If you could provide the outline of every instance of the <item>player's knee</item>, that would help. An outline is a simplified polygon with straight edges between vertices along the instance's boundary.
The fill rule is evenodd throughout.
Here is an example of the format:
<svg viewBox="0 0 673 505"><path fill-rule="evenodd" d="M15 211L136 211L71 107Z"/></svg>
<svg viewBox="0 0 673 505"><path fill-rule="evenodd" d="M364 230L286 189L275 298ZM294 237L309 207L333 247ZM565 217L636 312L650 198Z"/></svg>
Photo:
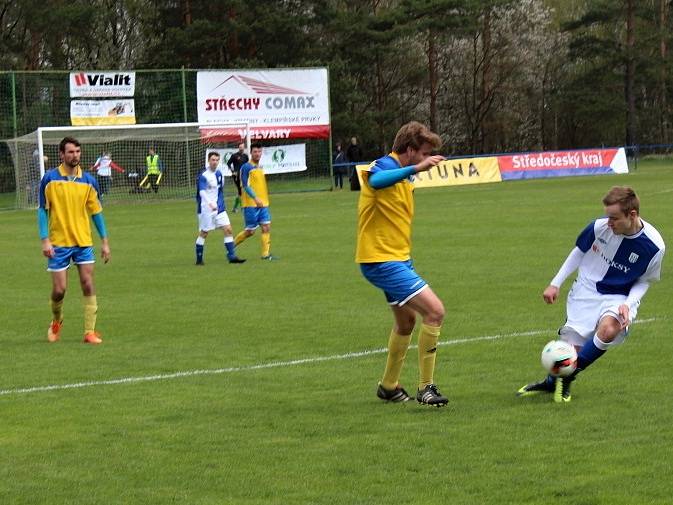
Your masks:
<svg viewBox="0 0 673 505"><path fill-rule="evenodd" d="M605 316L599 323L596 333L599 339L604 342L607 343L611 342L621 333L622 329L620 322L615 318L611 316Z"/></svg>
<svg viewBox="0 0 673 505"><path fill-rule="evenodd" d="M398 335L409 335L413 332L416 322L415 317L410 317L406 318L398 318L396 321L396 326L395 330Z"/></svg>
<svg viewBox="0 0 673 505"><path fill-rule="evenodd" d="M434 326L441 326L443 322L445 315L445 310L443 304L438 299L436 303L432 304L429 309L424 319L424 323Z"/></svg>
<svg viewBox="0 0 673 505"><path fill-rule="evenodd" d="M94 291L94 287L93 278L83 278L85 279L80 279L80 283L83 295L88 296L89 296L93 295Z"/></svg>
<svg viewBox="0 0 673 505"><path fill-rule="evenodd" d="M226 236L231 236L233 233L232 227L229 225L223 227L223 231Z"/></svg>

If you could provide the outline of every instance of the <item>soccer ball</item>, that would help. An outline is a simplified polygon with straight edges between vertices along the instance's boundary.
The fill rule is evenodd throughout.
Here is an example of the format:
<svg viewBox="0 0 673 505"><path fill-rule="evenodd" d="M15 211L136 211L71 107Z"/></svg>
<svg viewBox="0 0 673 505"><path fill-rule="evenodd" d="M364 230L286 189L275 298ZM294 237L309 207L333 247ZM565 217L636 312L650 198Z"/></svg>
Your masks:
<svg viewBox="0 0 673 505"><path fill-rule="evenodd" d="M576 370L577 364L577 354L574 346L566 342L558 340L553 340L546 344L541 353L541 362L546 371L553 376L560 377L565 377L570 375Z"/></svg>

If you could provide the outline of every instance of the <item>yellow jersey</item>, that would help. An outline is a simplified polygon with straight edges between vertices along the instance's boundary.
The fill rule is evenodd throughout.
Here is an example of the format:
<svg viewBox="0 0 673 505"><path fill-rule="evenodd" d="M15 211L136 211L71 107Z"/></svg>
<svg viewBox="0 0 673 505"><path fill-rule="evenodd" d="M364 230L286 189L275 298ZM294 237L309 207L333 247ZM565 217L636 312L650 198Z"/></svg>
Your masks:
<svg viewBox="0 0 673 505"><path fill-rule="evenodd" d="M377 171L401 168L398 157L394 152L377 160L361 172L362 181L358 207L358 226L356 256L355 261L359 263L374 263L390 261L405 261L411 258L411 225L414 213L413 184L408 178L381 189L373 189L368 182L370 176Z"/></svg>
<svg viewBox="0 0 673 505"><path fill-rule="evenodd" d="M255 200L245 189L250 188L256 197L261 199L264 207L269 207L269 198L267 185L265 175L262 167L251 160L241 166L240 172L241 184L243 190L241 196L242 207L257 207Z"/></svg>
<svg viewBox="0 0 673 505"><path fill-rule="evenodd" d="M41 180L39 195L39 206L48 211L48 237L54 246L65 247L87 247L93 245L90 221L90 217L103 211L98 195L97 182L91 174L84 172L78 165L75 176L69 176L62 164L58 167L47 172Z"/></svg>

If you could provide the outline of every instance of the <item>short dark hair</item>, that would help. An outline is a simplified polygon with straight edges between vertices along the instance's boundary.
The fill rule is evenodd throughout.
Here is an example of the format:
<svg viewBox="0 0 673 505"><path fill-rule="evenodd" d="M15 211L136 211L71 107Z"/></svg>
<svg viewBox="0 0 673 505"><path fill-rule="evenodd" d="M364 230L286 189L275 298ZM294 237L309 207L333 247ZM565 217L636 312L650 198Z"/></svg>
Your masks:
<svg viewBox="0 0 673 505"><path fill-rule="evenodd" d="M76 146L77 147L81 147L81 143L76 139L73 137L64 137L59 144L59 151L64 153L66 144L72 144Z"/></svg>
<svg viewBox="0 0 673 505"><path fill-rule="evenodd" d="M208 160L209 160L214 156L220 157L220 155L219 153L215 151L211 151L208 155Z"/></svg>
<svg viewBox="0 0 673 505"><path fill-rule="evenodd" d="M258 142L256 142L250 145L251 149L256 149L254 148L262 149L262 144Z"/></svg>

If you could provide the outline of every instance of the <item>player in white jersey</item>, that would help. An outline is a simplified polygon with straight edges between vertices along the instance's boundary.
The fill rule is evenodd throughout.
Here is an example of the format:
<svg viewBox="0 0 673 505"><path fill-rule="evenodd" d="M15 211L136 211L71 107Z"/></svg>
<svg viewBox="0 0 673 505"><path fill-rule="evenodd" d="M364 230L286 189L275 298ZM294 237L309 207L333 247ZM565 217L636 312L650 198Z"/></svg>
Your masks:
<svg viewBox="0 0 673 505"><path fill-rule="evenodd" d="M550 305L557 300L560 286L576 269L579 273L568 295L566 324L559 330L560 338L576 347L578 352L577 369L571 376L557 379L550 375L542 381L524 386L517 393L520 397L542 392L554 393L554 402L567 402L571 400L570 386L578 374L599 358L612 346L622 343L627 336L630 323L635 320L640 302L648 289L650 282L659 280L665 245L659 232L650 224L640 218L638 198L632 188L615 186L611 189L603 200L606 216L590 223L579 235L575 246L548 287L543 291L543 300Z"/></svg>
<svg viewBox="0 0 673 505"><path fill-rule="evenodd" d="M224 231L224 243L229 263L243 263L246 259L241 259L236 256L232 229L228 215L226 211L224 200L224 177L218 168L220 157L216 151L208 154L208 162L206 167L198 177L196 198L199 229L199 233L196 239L196 265L205 265L203 260L205 243L208 232L218 228Z"/></svg>
<svg viewBox="0 0 673 505"><path fill-rule="evenodd" d="M107 194L112 184L112 170L122 173L125 173L124 169L112 161L111 153L104 151L91 168L91 169L96 171L100 190L100 196Z"/></svg>

